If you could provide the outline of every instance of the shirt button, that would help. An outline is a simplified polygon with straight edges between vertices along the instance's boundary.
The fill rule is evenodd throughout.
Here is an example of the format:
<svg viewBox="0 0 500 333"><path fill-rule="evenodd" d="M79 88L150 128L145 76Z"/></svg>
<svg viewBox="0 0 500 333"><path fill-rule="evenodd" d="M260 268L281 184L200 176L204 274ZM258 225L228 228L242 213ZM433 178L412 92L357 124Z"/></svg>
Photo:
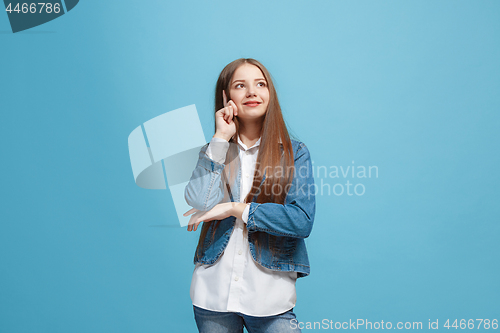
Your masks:
<svg viewBox="0 0 500 333"><path fill-rule="evenodd" d="M246 150L245 153L247 155L251 154L250 153L250 151Z"/></svg>
<svg viewBox="0 0 500 333"><path fill-rule="evenodd" d="M239 277L237 275L235 278L235 281L238 281L239 279Z"/></svg>
<svg viewBox="0 0 500 333"><path fill-rule="evenodd" d="M242 254L242 250L240 249L238 252L239 256L240 255Z"/></svg>
<svg viewBox="0 0 500 333"><path fill-rule="evenodd" d="M245 177L248 178L249 178L249 174L247 173L245 173Z"/></svg>

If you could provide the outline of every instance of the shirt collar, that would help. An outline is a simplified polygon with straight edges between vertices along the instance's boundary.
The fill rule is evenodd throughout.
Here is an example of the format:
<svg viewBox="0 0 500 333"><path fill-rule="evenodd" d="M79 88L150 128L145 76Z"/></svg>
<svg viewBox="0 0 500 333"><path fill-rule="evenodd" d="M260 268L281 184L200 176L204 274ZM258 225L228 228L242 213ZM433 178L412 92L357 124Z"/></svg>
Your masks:
<svg viewBox="0 0 500 333"><path fill-rule="evenodd" d="M237 140L237 141L244 150L247 150L255 147L260 146L261 138L260 136L259 138L255 144L252 147L248 148L246 146L241 140L239 134ZM280 145L282 142L281 137L279 140Z"/></svg>
<svg viewBox="0 0 500 333"><path fill-rule="evenodd" d="M252 147L248 148L247 147L241 140L239 135L238 134L238 138L237 140L240 145L245 151L255 147L260 146L261 138L260 136L259 139L257 141Z"/></svg>

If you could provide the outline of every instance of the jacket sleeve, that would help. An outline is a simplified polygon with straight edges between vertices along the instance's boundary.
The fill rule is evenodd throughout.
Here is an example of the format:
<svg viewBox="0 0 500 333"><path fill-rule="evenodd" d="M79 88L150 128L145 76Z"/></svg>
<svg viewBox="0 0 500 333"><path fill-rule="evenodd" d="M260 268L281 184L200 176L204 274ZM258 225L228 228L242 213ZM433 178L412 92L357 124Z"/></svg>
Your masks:
<svg viewBox="0 0 500 333"><path fill-rule="evenodd" d="M192 207L202 211L207 211L211 209L217 204L223 200L224 196L223 182L221 180L221 175L225 165L222 163L229 147L229 143L222 139L213 138L209 144L203 146L200 151L198 162L186 187L184 193L186 202Z"/></svg>
<svg viewBox="0 0 500 333"><path fill-rule="evenodd" d="M313 225L315 213L315 185L312 170L310 154L305 144L301 143L295 155L294 162L294 177L288 193L285 200L285 204L269 203L261 203L251 202L248 215L247 228L249 232L261 231L278 236L285 236L299 238L307 238L310 234Z"/></svg>

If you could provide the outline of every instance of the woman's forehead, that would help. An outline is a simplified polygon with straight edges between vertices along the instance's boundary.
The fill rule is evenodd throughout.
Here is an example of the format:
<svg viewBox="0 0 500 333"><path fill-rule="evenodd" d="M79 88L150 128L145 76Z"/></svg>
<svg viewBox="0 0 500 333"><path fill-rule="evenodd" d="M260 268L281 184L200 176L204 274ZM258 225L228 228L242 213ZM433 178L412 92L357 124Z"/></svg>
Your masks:
<svg viewBox="0 0 500 333"><path fill-rule="evenodd" d="M252 80L258 80L262 79L265 80L265 77L261 70L257 66L250 64L244 64L237 69L234 74L233 77L232 81L247 80L251 79Z"/></svg>

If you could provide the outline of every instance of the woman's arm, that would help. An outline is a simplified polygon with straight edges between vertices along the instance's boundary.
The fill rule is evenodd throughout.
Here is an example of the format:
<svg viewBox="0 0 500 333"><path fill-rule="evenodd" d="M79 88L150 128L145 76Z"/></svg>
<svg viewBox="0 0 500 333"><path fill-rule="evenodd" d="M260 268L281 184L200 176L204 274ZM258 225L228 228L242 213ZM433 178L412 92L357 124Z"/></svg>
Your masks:
<svg viewBox="0 0 500 333"><path fill-rule="evenodd" d="M230 144L226 140L214 137L209 144L202 147L199 154L199 158L197 164L187 185L184 193L186 202L191 206L201 211L207 211L212 208L224 198L223 182L221 180L221 173L225 166L223 163Z"/></svg>
<svg viewBox="0 0 500 333"><path fill-rule="evenodd" d="M300 238L307 238L311 231L313 225L315 213L315 187L312 169L310 154L305 144L301 143L296 154L294 161L295 165L294 170L295 175L288 193L285 200L285 204L269 203L250 203L248 214L247 228L249 232L261 231L278 236L284 236Z"/></svg>

